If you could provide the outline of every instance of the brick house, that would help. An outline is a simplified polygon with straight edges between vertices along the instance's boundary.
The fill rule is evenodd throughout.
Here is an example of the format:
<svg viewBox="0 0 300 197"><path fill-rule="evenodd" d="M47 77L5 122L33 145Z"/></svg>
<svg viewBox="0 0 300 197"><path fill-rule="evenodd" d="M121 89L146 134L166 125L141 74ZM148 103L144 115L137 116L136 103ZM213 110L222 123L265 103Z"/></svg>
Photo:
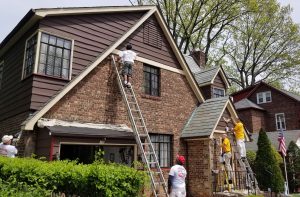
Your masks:
<svg viewBox="0 0 300 197"><path fill-rule="evenodd" d="M224 95L229 84L222 68L194 72L184 56L180 53L157 8L153 6L136 6L134 7L106 7L35 9L30 10L8 36L0 43L0 134L19 134L18 148L20 156L29 156L33 153L40 157L45 157L50 160L79 158L82 163L92 163L95 152L100 149L105 151L104 160L131 165L134 160L138 160L138 152L125 106L117 86L116 75L111 64L111 55L116 55L130 42L138 55L134 66L133 86L144 117L161 166L166 173L173 164L177 153L186 155L188 176L187 183L189 196L208 196L212 194L212 178L211 170L216 167L216 151L213 147L213 139L218 138L224 131L225 124L223 117L237 119L237 114L229 98Z"/></svg>
<svg viewBox="0 0 300 197"><path fill-rule="evenodd" d="M243 90L236 92L232 94L234 104L237 110L239 115L244 122L247 128L252 132L258 132L262 128L267 131L275 131L280 130L280 124L282 125L283 129L287 131L300 130L300 96L284 90L281 90L261 81L258 83Z"/></svg>

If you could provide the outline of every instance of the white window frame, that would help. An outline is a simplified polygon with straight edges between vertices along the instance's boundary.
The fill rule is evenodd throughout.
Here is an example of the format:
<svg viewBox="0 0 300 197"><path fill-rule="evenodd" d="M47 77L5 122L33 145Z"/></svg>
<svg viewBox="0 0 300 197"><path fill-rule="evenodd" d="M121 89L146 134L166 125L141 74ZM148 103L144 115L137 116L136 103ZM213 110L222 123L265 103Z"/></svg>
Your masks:
<svg viewBox="0 0 300 197"><path fill-rule="evenodd" d="M286 130L286 126L285 115L284 113L277 113L275 114L276 128L278 130L280 130L280 127L278 125L279 121L279 117L282 116L282 118L281 122L283 122L284 123L282 129L285 130Z"/></svg>
<svg viewBox="0 0 300 197"><path fill-rule="evenodd" d="M260 92L256 94L257 98L257 104L267 103L272 102L272 96L271 91L266 91L264 92ZM263 100L261 103L259 100L259 99L261 95ZM270 98L269 102L268 100L267 102L267 98ZM271 97L267 97L268 93L270 96Z"/></svg>
<svg viewBox="0 0 300 197"><path fill-rule="evenodd" d="M213 86L213 90L212 94L213 98L219 98L217 97L216 97L214 91L217 90L223 91L224 94L222 94L224 95L219 97L224 97L226 92L225 93L225 89L224 88L214 87Z"/></svg>
<svg viewBox="0 0 300 197"><path fill-rule="evenodd" d="M4 60L0 61L0 90L2 87L2 83L4 68L4 61L2 61Z"/></svg>
<svg viewBox="0 0 300 197"><path fill-rule="evenodd" d="M70 80L71 80L72 72L73 55L74 51L74 39L71 39L60 35L54 34L53 33L41 30L38 30L32 34L27 40L26 38L26 42L24 50L23 67L22 72L22 76L21 78L22 80L28 77L29 76L24 76L25 63L26 55L26 51L27 43L32 37L37 35L37 42L35 58L34 66L32 74L38 74L38 67L40 55L41 37L42 33L50 34L51 35L64 39L71 41L71 47L70 52L71 50L70 59L70 66L69 75L67 80ZM61 78L63 79L61 80L66 80L66 79ZM53 76L48 76L51 77ZM46 74L45 76L47 76Z"/></svg>

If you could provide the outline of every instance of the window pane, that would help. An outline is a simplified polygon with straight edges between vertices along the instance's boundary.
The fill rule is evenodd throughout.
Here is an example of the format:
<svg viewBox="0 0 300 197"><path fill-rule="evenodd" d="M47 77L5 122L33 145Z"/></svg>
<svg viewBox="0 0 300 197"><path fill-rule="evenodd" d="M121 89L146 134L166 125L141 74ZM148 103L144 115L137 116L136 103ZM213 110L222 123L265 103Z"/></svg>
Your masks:
<svg viewBox="0 0 300 197"><path fill-rule="evenodd" d="M48 50L47 44L42 43L41 46L41 53L42 53L46 54L47 52L47 48Z"/></svg>
<svg viewBox="0 0 300 197"><path fill-rule="evenodd" d="M43 74L45 74L45 64L39 64L38 73Z"/></svg>
<svg viewBox="0 0 300 197"><path fill-rule="evenodd" d="M57 38L57 44L56 45L60 47L63 47L64 45L64 40L60 38Z"/></svg>
<svg viewBox="0 0 300 197"><path fill-rule="evenodd" d="M144 67L144 90L146 94L149 94L155 96L159 96L159 69L155 67L149 66L145 64Z"/></svg>
<svg viewBox="0 0 300 197"><path fill-rule="evenodd" d="M22 77L26 77L32 74L34 66L36 53L36 44L37 34L27 40L26 45L25 57L24 70L24 76Z"/></svg>
<svg viewBox="0 0 300 197"><path fill-rule="evenodd" d="M70 59L70 51L65 49L63 52L63 57L66 59Z"/></svg>
<svg viewBox="0 0 300 197"><path fill-rule="evenodd" d="M54 45L56 44L56 37L54 36L50 36L49 40L49 44Z"/></svg>
<svg viewBox="0 0 300 197"><path fill-rule="evenodd" d="M49 51L48 55L54 56L55 54L55 47L53 46L49 46Z"/></svg>
<svg viewBox="0 0 300 197"><path fill-rule="evenodd" d="M170 142L171 137L167 135L160 135L150 134L150 138L152 142L159 161L161 167L170 167L171 163L171 140Z"/></svg>
<svg viewBox="0 0 300 197"><path fill-rule="evenodd" d="M62 57L62 51L64 51L60 48L56 48L56 56L58 57Z"/></svg>
<svg viewBox="0 0 300 197"><path fill-rule="evenodd" d="M42 36L41 41L45 43L48 43L49 39L49 35L44 33L42 33Z"/></svg>
<svg viewBox="0 0 300 197"><path fill-rule="evenodd" d="M69 49L71 49L71 41L69 41L65 40L64 43L64 48Z"/></svg>

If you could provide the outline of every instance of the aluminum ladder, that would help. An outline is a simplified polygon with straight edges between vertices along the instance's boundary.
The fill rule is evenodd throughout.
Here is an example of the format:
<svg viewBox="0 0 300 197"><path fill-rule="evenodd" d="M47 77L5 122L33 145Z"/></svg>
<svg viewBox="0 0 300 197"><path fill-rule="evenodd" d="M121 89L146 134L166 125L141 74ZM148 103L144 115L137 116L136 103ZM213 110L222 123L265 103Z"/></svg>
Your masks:
<svg viewBox="0 0 300 197"><path fill-rule="evenodd" d="M234 155L234 157L237 161L241 169L241 170L245 171L247 176L246 179L246 183L249 188L252 192L256 194L259 190L258 183L250 165L246 157L242 159L238 150L238 149L234 134L232 133L229 134L231 143L232 151ZM228 126L226 129L227 133L229 131Z"/></svg>
<svg viewBox="0 0 300 197"><path fill-rule="evenodd" d="M133 131L135 139L141 153L142 160L146 166L149 176L150 176L153 193L155 197L162 196L169 197L168 192L167 185L165 180L161 169L152 143L143 117L135 95L133 88L133 86L124 88L120 75L114 56L115 55L111 55L112 63L114 67L117 74L117 82L119 87L128 112L129 117Z"/></svg>

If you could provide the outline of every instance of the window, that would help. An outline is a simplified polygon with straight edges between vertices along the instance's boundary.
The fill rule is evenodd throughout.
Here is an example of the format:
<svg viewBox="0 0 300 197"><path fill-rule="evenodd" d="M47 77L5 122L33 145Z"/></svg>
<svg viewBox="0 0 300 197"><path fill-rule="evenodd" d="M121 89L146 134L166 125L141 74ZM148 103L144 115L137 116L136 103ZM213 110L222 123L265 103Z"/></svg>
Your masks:
<svg viewBox="0 0 300 197"><path fill-rule="evenodd" d="M224 97L225 95L225 90L220 88L213 88L213 98Z"/></svg>
<svg viewBox="0 0 300 197"><path fill-rule="evenodd" d="M4 67L4 61L0 61L0 90L2 86L3 73Z"/></svg>
<svg viewBox="0 0 300 197"><path fill-rule="evenodd" d="M263 92L257 93L257 104L266 103L271 102L272 100L271 95L271 91L266 91L268 92Z"/></svg>
<svg viewBox="0 0 300 197"><path fill-rule="evenodd" d="M24 69L23 76L24 78L32 74L33 72L34 67L35 63L36 52L37 44L37 34L36 34L33 36L28 40L27 41L25 51L25 58Z"/></svg>
<svg viewBox="0 0 300 197"><path fill-rule="evenodd" d="M275 114L276 124L277 131L278 129L279 131L282 125L282 129L285 130L286 130L285 118L284 113L277 113L279 114Z"/></svg>
<svg viewBox="0 0 300 197"><path fill-rule="evenodd" d="M26 46L26 50L24 68L24 72L23 77L27 77L34 72L39 74L61 78L65 79L69 79L70 74L70 70L72 41L45 33L44 32L40 32L28 40ZM35 51L38 50L38 53ZM37 58L37 61L34 60Z"/></svg>
<svg viewBox="0 0 300 197"><path fill-rule="evenodd" d="M172 136L168 135L150 134L150 138L152 143L160 165L160 167L170 167L171 165L171 157L172 153L171 148L171 137ZM151 162L152 158L152 156L150 159ZM153 166L154 168L154 165Z"/></svg>
<svg viewBox="0 0 300 197"><path fill-rule="evenodd" d="M159 92L160 86L159 80L160 82L160 71L158 68L148 65L144 65L144 90L145 94L146 94L154 96L159 96L160 94L160 90Z"/></svg>

